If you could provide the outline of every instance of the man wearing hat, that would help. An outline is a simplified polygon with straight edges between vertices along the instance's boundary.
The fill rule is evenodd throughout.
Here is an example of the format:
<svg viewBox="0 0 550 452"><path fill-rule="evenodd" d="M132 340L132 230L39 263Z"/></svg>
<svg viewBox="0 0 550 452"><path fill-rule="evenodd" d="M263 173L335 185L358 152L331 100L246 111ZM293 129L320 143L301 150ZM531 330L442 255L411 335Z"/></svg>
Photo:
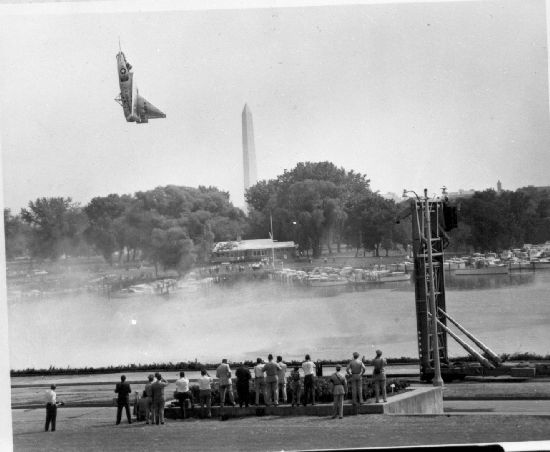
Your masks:
<svg viewBox="0 0 550 452"><path fill-rule="evenodd" d="M338 415L341 420L343 417L343 403L345 395L347 392L347 382L345 376L340 373L341 367L340 364L336 365L336 370L329 378L329 383L332 387L332 389L334 400L334 409L332 419L336 418Z"/></svg>
<svg viewBox="0 0 550 452"><path fill-rule="evenodd" d="M51 425L51 430L53 433L56 429L56 422L57 406L63 404L63 402L57 402L55 388L56 390L56 385L52 384L49 390L47 390L45 395L46 409L46 413L45 432L49 431L50 423Z"/></svg>
<svg viewBox="0 0 550 452"><path fill-rule="evenodd" d="M373 361L373 378L375 390L376 403L380 403L380 386L382 389L382 393L383 401L387 403L386 384L385 366L387 364L385 359L381 357L383 351L379 350L376 350L376 356Z"/></svg>

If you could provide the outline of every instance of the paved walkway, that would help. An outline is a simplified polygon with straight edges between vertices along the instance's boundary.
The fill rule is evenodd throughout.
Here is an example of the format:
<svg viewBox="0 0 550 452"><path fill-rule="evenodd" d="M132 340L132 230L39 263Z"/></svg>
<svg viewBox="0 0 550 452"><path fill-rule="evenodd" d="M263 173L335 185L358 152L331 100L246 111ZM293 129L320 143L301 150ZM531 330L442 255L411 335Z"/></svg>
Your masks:
<svg viewBox="0 0 550 452"><path fill-rule="evenodd" d="M444 412L450 414L470 414L475 413L479 414L484 413L498 414L539 415L550 416L550 400L459 400L453 400L451 401L444 401Z"/></svg>

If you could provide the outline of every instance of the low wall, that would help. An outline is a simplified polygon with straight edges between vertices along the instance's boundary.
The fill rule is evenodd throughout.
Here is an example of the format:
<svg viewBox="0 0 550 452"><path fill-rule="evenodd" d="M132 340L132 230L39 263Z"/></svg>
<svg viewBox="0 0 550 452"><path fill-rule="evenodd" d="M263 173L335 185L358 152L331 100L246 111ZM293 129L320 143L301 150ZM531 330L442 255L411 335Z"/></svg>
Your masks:
<svg viewBox="0 0 550 452"><path fill-rule="evenodd" d="M388 398L388 402L375 404L371 401L358 407L353 406L348 400L344 405L344 416L363 414L443 414L443 405L442 388L436 387L412 387L401 393ZM264 406L243 408L227 406L223 410L218 406L212 407L212 416L217 417L223 415L228 417L261 416L267 415L274 416L331 416L333 412L333 404L318 404L314 405L293 407L289 405L280 405L276 407L268 407ZM169 418L180 418L180 407L171 407L165 409L165 416ZM189 416L197 417L201 415L200 405L196 404L194 410L186 410Z"/></svg>
<svg viewBox="0 0 550 452"><path fill-rule="evenodd" d="M383 404L383 414L443 414L443 387L414 387L407 389L405 393L396 395L390 399L391 403Z"/></svg>

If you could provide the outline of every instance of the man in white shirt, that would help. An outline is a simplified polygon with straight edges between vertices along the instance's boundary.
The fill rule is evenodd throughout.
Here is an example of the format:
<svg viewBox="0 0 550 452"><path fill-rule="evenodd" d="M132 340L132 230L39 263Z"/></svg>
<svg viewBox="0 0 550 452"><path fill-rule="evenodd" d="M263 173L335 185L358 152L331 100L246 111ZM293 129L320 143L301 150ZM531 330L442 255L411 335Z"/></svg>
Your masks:
<svg viewBox="0 0 550 452"><path fill-rule="evenodd" d="M207 417L210 418L211 416L211 387L213 379L207 372L204 368L201 371L201 375L198 379L199 392L199 396L201 408L201 417L204 417L204 406L206 403L207 409Z"/></svg>
<svg viewBox="0 0 550 452"><path fill-rule="evenodd" d="M174 397L180 402L180 406L182 419L185 419L186 415L186 400L190 400L191 409L193 406L193 399L192 394L189 387L189 380L185 376L185 371L179 372L180 378L175 382L176 388L174 395Z"/></svg>
<svg viewBox="0 0 550 452"><path fill-rule="evenodd" d="M302 368L304 372L304 406L307 406L308 394L311 394L312 405L315 405L315 393L314 384L315 364L312 362L309 354L305 354L305 362L302 363Z"/></svg>
<svg viewBox="0 0 550 452"><path fill-rule="evenodd" d="M278 373L279 396L283 397L282 398L282 402L286 404L287 402L287 390L286 379L287 365L283 361L281 356L277 356L277 364L279 365L280 369Z"/></svg>
<svg viewBox="0 0 550 452"><path fill-rule="evenodd" d="M45 432L49 431L50 423L51 425L51 430L53 433L56 429L56 421L57 407L58 403L56 399L56 391L55 393L56 385L52 384L49 390L47 390L45 394L46 409L46 413Z"/></svg>
<svg viewBox="0 0 550 452"><path fill-rule="evenodd" d="M265 393L265 383L264 372L263 370L264 366L261 358L257 358L257 363L254 369L254 377L255 399L255 405L258 406L260 398L260 393L263 393L264 397L264 403L266 403L267 397Z"/></svg>

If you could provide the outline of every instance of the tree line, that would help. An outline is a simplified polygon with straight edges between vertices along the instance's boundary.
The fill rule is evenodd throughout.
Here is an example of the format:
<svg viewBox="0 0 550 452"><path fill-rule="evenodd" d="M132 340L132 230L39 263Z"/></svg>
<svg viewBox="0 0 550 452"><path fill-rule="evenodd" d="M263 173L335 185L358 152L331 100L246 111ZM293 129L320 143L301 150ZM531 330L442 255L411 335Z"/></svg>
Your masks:
<svg viewBox="0 0 550 452"><path fill-rule="evenodd" d="M366 175L339 168L329 162L303 162L273 179L259 182L245 192L249 215L231 203L228 193L213 187L189 187L170 185L128 195L111 194L94 198L84 207L64 197L38 198L15 215L8 209L4 210L6 257L30 256L34 259L56 260L63 255L73 256L102 255L107 262L144 259L158 267L174 268L182 275L196 263L207 263L214 243L239 239L266 238L272 232L276 241L294 241L303 256L319 257L325 248L328 253L339 252L342 246L351 246L358 252L372 251L374 255L411 243L411 221L396 223L395 219L404 206L387 199L372 191ZM541 243L550 239L550 190L526 188L513 191L497 192L493 190L477 191L472 197L455 200L459 207L459 227L450 233L451 249L455 251L497 251L521 246L525 243Z"/></svg>
<svg viewBox="0 0 550 452"><path fill-rule="evenodd" d="M80 256L100 253L108 263L113 263L113 259L124 260L146 259L157 267L174 268L181 274L190 269L195 262L206 262L215 241L232 240L246 228L246 218L243 211L233 206L229 200L229 194L214 187L201 187L195 188L170 185L128 195L111 194L103 197L95 197L83 208L69 198L40 198L31 202L15 216L8 210L3 211L6 239L6 255L8 259L22 255L29 255L33 258L57 260L61 255Z"/></svg>
<svg viewBox="0 0 550 452"><path fill-rule="evenodd" d="M509 249L520 248L525 244L539 244L550 240L550 187L544 188L526 187L511 191L496 191L492 189L477 192L471 197L457 200L459 209L459 227L450 233L451 249L485 252L498 252Z"/></svg>

